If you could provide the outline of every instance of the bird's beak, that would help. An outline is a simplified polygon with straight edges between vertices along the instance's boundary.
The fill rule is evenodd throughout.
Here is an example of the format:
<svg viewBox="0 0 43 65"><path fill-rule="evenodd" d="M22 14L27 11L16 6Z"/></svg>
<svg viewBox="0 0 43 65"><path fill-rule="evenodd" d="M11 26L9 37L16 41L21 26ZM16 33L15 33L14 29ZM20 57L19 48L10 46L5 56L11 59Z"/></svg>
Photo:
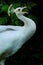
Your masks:
<svg viewBox="0 0 43 65"><path fill-rule="evenodd" d="M22 7L21 11L24 15L25 13L28 14L28 12L24 12L23 10L28 7L25 7L27 6L23 7Z"/></svg>
<svg viewBox="0 0 43 65"><path fill-rule="evenodd" d="M23 9L22 10L25 8L28 8L26 6L21 8Z"/></svg>

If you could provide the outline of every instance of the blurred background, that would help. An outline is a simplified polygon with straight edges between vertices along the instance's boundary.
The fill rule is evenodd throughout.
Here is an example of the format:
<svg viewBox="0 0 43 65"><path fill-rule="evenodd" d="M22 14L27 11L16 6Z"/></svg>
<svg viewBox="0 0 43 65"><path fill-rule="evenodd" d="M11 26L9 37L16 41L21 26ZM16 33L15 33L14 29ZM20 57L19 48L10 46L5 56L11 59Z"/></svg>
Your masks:
<svg viewBox="0 0 43 65"><path fill-rule="evenodd" d="M43 16L42 18L43 14L43 4L42 0L41 1L37 0L36 1L34 0L0 0L0 25L12 25L23 26L23 22L22 22L17 18L15 14L11 13L10 18L8 15L8 8L11 3L12 3L14 8L16 8L20 6L27 6L27 9L25 9L28 13L29 14L25 14L25 16L34 20L36 24L37 28L36 32L32 38L26 42L18 52L12 56L11 56L8 58L7 59L5 63L5 65L43 65L43 37L42 39L43 35L42 37L43 33Z"/></svg>

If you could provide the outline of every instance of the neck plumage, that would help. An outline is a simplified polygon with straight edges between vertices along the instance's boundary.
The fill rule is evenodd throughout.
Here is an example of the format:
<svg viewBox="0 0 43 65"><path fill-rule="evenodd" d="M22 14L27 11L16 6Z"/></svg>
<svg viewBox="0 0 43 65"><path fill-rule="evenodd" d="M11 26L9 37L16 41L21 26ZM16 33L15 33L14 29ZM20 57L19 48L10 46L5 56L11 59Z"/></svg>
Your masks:
<svg viewBox="0 0 43 65"><path fill-rule="evenodd" d="M24 26L23 26L22 30L25 35L26 38L26 35L28 39L28 35L30 37L35 33L36 29L36 25L33 20L30 19L22 15L20 15L16 14L19 19L24 22Z"/></svg>
<svg viewBox="0 0 43 65"><path fill-rule="evenodd" d="M22 15L20 15L16 14L19 19L24 22L24 27L31 27L36 28L36 25L33 20L30 19Z"/></svg>
<svg viewBox="0 0 43 65"><path fill-rule="evenodd" d="M31 38L35 32L36 30L36 25L33 20L30 19L22 15L18 15L16 14L19 19L24 22L24 26L22 28L22 32L24 33L22 33L24 37L24 39L25 41Z"/></svg>

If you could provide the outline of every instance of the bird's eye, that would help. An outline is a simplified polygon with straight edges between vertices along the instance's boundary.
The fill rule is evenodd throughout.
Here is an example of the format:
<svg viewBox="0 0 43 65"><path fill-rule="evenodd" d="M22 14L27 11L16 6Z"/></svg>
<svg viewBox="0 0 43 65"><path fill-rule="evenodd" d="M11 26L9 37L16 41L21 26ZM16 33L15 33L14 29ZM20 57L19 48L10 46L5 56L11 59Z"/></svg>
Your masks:
<svg viewBox="0 0 43 65"><path fill-rule="evenodd" d="M17 10L20 11L20 9Z"/></svg>

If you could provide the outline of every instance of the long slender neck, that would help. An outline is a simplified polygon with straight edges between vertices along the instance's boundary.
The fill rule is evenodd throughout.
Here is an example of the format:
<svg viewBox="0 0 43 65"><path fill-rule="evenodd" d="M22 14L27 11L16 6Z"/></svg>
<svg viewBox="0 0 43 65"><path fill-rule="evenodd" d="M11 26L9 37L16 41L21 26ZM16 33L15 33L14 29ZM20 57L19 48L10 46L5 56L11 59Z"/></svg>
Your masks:
<svg viewBox="0 0 43 65"><path fill-rule="evenodd" d="M33 20L30 19L22 15L18 15L16 14L18 18L24 22L24 28L22 28L23 33L22 33L24 37L24 39L25 41L31 38L34 33L35 33L36 29L36 25Z"/></svg>
<svg viewBox="0 0 43 65"><path fill-rule="evenodd" d="M18 15L17 13L17 16L20 20L24 22L24 26L27 26L29 22L27 22L26 17L22 15Z"/></svg>
<svg viewBox="0 0 43 65"><path fill-rule="evenodd" d="M24 22L24 27L35 26L35 25L34 21L22 15L20 15L16 14L19 19Z"/></svg>

